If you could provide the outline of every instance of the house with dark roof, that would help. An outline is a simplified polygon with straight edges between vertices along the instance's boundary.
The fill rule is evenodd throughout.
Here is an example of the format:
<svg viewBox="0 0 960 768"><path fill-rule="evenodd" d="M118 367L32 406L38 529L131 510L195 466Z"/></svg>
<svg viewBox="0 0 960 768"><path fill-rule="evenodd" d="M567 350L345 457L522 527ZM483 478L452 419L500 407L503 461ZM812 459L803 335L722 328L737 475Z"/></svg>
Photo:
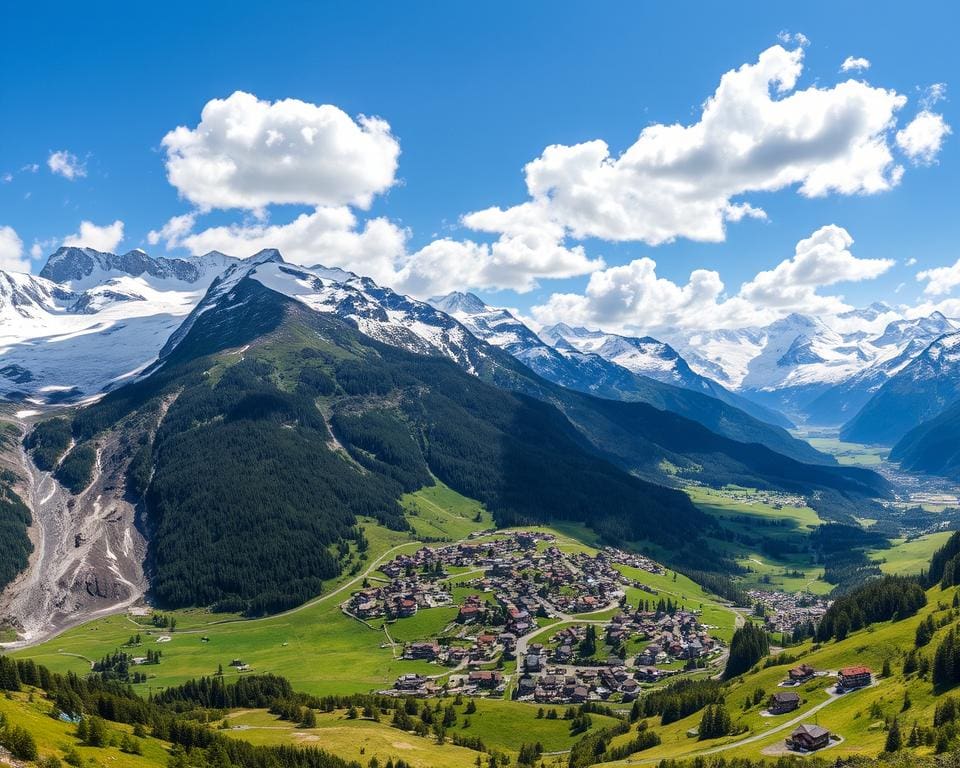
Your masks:
<svg viewBox="0 0 960 768"><path fill-rule="evenodd" d="M800 697L796 692L777 692L771 695L769 699L767 708L769 713L776 715L782 714L796 710L799 706L801 702Z"/></svg>
<svg viewBox="0 0 960 768"><path fill-rule="evenodd" d="M818 725L812 724L802 724L795 729L785 741L787 747L795 750L807 752L814 751L825 747L829 744L830 734L828 730Z"/></svg>

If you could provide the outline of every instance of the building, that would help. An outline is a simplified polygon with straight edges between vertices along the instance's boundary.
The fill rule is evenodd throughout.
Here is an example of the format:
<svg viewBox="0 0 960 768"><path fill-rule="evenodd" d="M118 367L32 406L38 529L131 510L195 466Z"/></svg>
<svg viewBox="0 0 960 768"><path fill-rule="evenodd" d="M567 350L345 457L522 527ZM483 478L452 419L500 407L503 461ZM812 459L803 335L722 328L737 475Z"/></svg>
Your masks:
<svg viewBox="0 0 960 768"><path fill-rule="evenodd" d="M790 681L796 684L804 682L815 676L816 672L813 667L805 663L791 669L788 674L789 680Z"/></svg>
<svg viewBox="0 0 960 768"><path fill-rule="evenodd" d="M768 704L768 709L769 713L777 715L782 714L796 710L800 704L800 696L794 692L776 692L769 697Z"/></svg>
<svg viewBox="0 0 960 768"><path fill-rule="evenodd" d="M426 660L431 661L436 660L440 652L440 645L434 642L415 642L410 644L405 648L403 656L405 659L418 660Z"/></svg>
<svg viewBox="0 0 960 768"><path fill-rule="evenodd" d="M481 671L470 671L468 678L468 682L472 685L482 688L493 689L500 685L503 681L503 677L501 672L497 671L479 670Z"/></svg>
<svg viewBox="0 0 960 768"><path fill-rule="evenodd" d="M872 673L871 669L865 666L860 665L843 668L839 672L839 688L843 690L852 690L871 685L872 681Z"/></svg>
<svg viewBox="0 0 960 768"><path fill-rule="evenodd" d="M829 744L830 734L828 730L818 725L812 724L802 724L796 728L786 740L787 747L795 750L808 752L821 749Z"/></svg>

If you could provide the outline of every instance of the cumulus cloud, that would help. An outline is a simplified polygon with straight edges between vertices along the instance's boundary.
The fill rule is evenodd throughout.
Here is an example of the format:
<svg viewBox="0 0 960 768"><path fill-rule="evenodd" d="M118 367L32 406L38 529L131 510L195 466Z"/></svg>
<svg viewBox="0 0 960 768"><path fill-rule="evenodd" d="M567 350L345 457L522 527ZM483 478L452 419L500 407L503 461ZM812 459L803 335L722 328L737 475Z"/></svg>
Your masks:
<svg viewBox="0 0 960 768"><path fill-rule="evenodd" d="M99 226L90 221L84 220L80 225L79 231L64 238L62 245L69 247L88 247L99 251L114 252L124 236L124 223L120 220L116 220L111 224Z"/></svg>
<svg viewBox="0 0 960 768"><path fill-rule="evenodd" d="M385 218L380 217L368 220L360 229L355 216L347 206L334 207L319 207L284 224L250 223L211 227L192 233L193 221L178 217L170 220L161 230L151 233L148 239L154 243L163 238L169 247L184 247L196 256L214 250L244 257L265 248L278 248L287 260L307 266L320 264L331 267L347 267L387 285L396 284L396 265L404 255L406 232Z"/></svg>
<svg viewBox="0 0 960 768"><path fill-rule="evenodd" d="M934 268L917 272L917 281L926 282L924 293L933 296L938 296L950 293L960 282L960 258L954 264L947 266Z"/></svg>
<svg viewBox="0 0 960 768"><path fill-rule="evenodd" d="M48 167L53 174L61 176L66 179L72 181L86 176L86 169L85 165L77 156L66 150L59 150L51 153L47 160Z"/></svg>
<svg viewBox="0 0 960 768"><path fill-rule="evenodd" d="M919 113L906 127L896 133L896 140L897 144L907 156L916 164L928 165L934 162L941 149L944 138L952 132L942 115L925 110Z"/></svg>
<svg viewBox="0 0 960 768"><path fill-rule="evenodd" d="M567 293L552 295L546 303L533 307L532 314L542 324L561 321L637 333L667 328L730 328L769 323L792 312L816 314L837 314L851 308L838 296L820 294L818 289L840 283L875 279L893 266L893 260L856 258L850 251L853 240L847 230L830 224L797 243L793 257L782 261L773 269L761 272L741 286L737 294L728 297L719 273L711 270L694 270L686 284L681 285L657 275L656 262L649 258L637 259L626 265L613 267L593 273L583 294Z"/></svg>
<svg viewBox="0 0 960 768"><path fill-rule="evenodd" d="M870 68L871 62L867 59L863 57L857 57L849 56L841 63L840 71L845 72L855 71L856 72L864 71Z"/></svg>
<svg viewBox="0 0 960 768"><path fill-rule="evenodd" d="M30 272L30 261L24 257L23 242L14 229L9 226L0 226L0 270L20 272Z"/></svg>
<svg viewBox="0 0 960 768"><path fill-rule="evenodd" d="M818 295L817 289L841 282L857 282L876 278L891 268L895 262L889 259L864 259L855 257L850 251L853 239L846 230L834 224L820 228L809 237L797 243L794 257L784 261L771 270L761 272L752 280L741 286L739 296L759 307L784 313L796 311L817 314L829 314L843 311L842 301L838 297Z"/></svg>
<svg viewBox="0 0 960 768"><path fill-rule="evenodd" d="M552 145L524 168L526 184L542 226L555 225L575 239L594 237L612 241L640 241L654 246L681 237L699 241L724 241L726 222L765 215L759 207L742 199L745 195L794 187L805 197L882 192L897 184L903 171L893 160L890 133L905 96L852 79L829 88L796 89L803 67L803 48L790 50L777 44L762 53L756 61L724 74L716 90L704 104L699 120L691 125L654 124L644 129L635 143L617 157L600 138L575 145ZM491 214L509 223L509 210L494 208L464 218L468 227L478 215Z"/></svg>
<svg viewBox="0 0 960 768"><path fill-rule="evenodd" d="M271 103L239 90L227 98L210 100L203 108L199 124L194 128L181 126L167 133L161 143L165 150L168 179L183 197L203 210L233 208L260 211L268 205L290 203L317 206L351 205L368 208L374 196L394 185L400 147L385 120L361 115L355 120L333 105L316 105L291 98Z"/></svg>

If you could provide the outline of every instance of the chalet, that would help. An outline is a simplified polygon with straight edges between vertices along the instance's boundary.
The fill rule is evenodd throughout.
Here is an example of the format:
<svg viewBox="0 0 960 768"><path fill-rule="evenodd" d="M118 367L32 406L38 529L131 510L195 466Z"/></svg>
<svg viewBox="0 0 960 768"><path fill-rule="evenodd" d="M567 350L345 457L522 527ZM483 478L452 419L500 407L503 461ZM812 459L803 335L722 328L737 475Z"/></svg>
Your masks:
<svg viewBox="0 0 960 768"><path fill-rule="evenodd" d="M790 682L797 684L804 682L812 678L816 673L815 669L811 666L805 663L804 663L789 670L788 674L788 678Z"/></svg>
<svg viewBox="0 0 960 768"><path fill-rule="evenodd" d="M830 735L828 730L818 725L810 724L802 724L796 728L786 740L786 744L788 748L800 751L808 752L817 750L827 746L829 742Z"/></svg>
<svg viewBox="0 0 960 768"><path fill-rule="evenodd" d="M468 682L481 688L494 689L502 683L503 677L501 672L494 670L478 670L469 672Z"/></svg>
<svg viewBox="0 0 960 768"><path fill-rule="evenodd" d="M437 643L427 642L415 642L410 644L405 648L403 656L405 659L434 661L440 653L440 647Z"/></svg>
<svg viewBox="0 0 960 768"><path fill-rule="evenodd" d="M423 686L428 680L425 676L414 674L406 674L397 678L394 687L396 690L406 692L415 691Z"/></svg>
<svg viewBox="0 0 960 768"><path fill-rule="evenodd" d="M770 714L778 715L796 710L800 704L800 696L794 692L778 692L771 695L768 701L768 710Z"/></svg>
<svg viewBox="0 0 960 768"><path fill-rule="evenodd" d="M842 668L838 673L839 683L839 688L844 691L858 689L872 684L872 672L870 668L860 665Z"/></svg>

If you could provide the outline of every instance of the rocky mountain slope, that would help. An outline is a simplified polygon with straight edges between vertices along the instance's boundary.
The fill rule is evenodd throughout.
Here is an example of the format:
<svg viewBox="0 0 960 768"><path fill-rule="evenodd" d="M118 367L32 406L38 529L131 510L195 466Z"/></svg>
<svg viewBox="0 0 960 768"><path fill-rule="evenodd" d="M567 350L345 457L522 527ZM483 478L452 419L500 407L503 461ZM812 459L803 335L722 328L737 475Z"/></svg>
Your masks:
<svg viewBox="0 0 960 768"><path fill-rule="evenodd" d="M960 333L952 333L943 336L929 345L883 384L859 412L840 432L844 439L860 442L893 445L910 430L936 417L960 398Z"/></svg>

